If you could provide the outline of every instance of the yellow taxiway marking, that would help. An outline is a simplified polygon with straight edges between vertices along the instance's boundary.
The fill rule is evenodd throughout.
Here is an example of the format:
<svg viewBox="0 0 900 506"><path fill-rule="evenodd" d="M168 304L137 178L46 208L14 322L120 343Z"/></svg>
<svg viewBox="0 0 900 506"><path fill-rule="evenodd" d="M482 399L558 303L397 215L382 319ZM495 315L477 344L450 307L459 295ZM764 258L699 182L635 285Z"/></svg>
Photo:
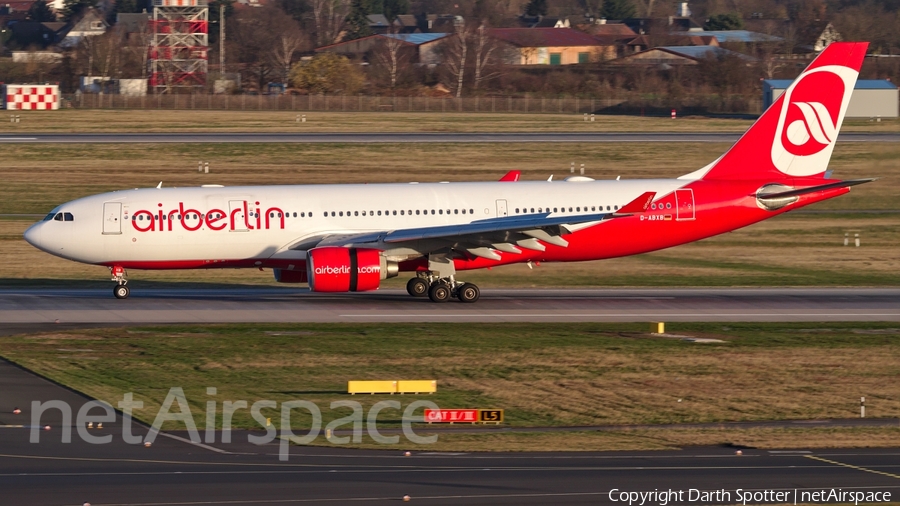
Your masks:
<svg viewBox="0 0 900 506"><path fill-rule="evenodd" d="M857 466L840 462L819 457L808 455L804 457L811 459L835 465L862 471L886 476L897 479L900 479L900 475L875 470L859 466Z"/></svg>

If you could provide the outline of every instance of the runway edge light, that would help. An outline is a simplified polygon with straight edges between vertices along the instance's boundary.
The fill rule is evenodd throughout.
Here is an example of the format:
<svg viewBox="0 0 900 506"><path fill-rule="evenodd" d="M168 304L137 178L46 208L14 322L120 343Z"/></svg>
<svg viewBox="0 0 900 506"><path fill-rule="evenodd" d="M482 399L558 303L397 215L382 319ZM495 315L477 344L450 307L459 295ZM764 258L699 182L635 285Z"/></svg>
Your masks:
<svg viewBox="0 0 900 506"><path fill-rule="evenodd" d="M653 322L650 326L650 333L653 334L664 334L665 332L665 322Z"/></svg>

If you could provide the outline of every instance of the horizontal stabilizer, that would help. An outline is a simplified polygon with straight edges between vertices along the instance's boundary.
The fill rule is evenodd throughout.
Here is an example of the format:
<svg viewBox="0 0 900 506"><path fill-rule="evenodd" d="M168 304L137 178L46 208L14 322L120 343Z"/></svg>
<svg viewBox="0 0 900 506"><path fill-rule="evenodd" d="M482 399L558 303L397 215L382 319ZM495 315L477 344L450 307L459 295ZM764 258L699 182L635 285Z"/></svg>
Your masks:
<svg viewBox="0 0 900 506"><path fill-rule="evenodd" d="M805 188L791 190L768 194L763 194L757 195L757 198L764 200L779 199L794 197L822 191L853 186L874 181L875 177L866 179L846 180L828 184Z"/></svg>

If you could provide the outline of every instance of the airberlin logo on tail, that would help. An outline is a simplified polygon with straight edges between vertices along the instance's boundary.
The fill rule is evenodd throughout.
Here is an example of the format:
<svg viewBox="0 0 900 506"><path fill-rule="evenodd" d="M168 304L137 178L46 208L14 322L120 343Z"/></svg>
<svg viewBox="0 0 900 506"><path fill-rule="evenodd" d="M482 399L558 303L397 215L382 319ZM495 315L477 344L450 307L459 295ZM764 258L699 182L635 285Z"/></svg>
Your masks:
<svg viewBox="0 0 900 506"><path fill-rule="evenodd" d="M776 133L772 148L772 161L780 171L796 176L801 176L817 174L826 170L832 147L837 138L840 125L841 110L844 104L845 96L852 87L857 73L848 67L836 66L827 66L812 70L802 75L796 83L785 92Z"/></svg>
<svg viewBox="0 0 900 506"><path fill-rule="evenodd" d="M802 119L797 119L790 122L784 132L784 138L788 141L784 143L786 150L797 156L805 156L819 152L836 139L837 129L825 105L819 102L791 102L791 106L799 110L802 115Z"/></svg>

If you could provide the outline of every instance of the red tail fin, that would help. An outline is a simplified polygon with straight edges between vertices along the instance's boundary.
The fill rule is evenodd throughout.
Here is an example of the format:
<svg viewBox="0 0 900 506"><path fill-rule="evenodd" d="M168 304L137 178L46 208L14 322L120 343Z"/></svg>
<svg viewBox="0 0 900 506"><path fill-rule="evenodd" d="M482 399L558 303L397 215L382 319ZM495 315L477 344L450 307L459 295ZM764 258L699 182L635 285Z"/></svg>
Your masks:
<svg viewBox="0 0 900 506"><path fill-rule="evenodd" d="M776 179L821 175L826 171L855 83L869 43L842 42L830 44L765 112L723 157L713 163L705 174L699 171L693 175L708 179Z"/></svg>

